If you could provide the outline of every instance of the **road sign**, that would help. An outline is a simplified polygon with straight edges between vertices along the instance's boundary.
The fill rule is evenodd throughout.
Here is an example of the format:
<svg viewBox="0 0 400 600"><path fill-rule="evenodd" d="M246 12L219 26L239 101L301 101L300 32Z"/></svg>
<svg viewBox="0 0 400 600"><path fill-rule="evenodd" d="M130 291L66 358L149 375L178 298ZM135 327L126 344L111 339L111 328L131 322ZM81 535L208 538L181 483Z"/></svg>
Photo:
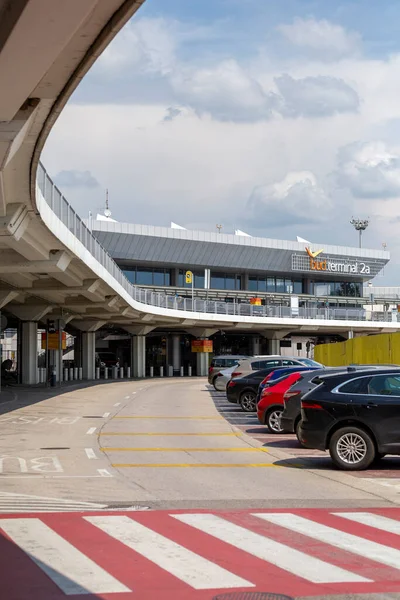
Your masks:
<svg viewBox="0 0 400 600"><path fill-rule="evenodd" d="M189 270L187 271L186 272L186 283L188 284L192 284L193 282L193 273Z"/></svg>
<svg viewBox="0 0 400 600"><path fill-rule="evenodd" d="M59 350L59 343L58 330L53 333L48 333L48 343L47 350ZM46 349L46 332L42 333L41 344L42 350ZM66 332L62 332L62 349L65 350L66 348Z"/></svg>

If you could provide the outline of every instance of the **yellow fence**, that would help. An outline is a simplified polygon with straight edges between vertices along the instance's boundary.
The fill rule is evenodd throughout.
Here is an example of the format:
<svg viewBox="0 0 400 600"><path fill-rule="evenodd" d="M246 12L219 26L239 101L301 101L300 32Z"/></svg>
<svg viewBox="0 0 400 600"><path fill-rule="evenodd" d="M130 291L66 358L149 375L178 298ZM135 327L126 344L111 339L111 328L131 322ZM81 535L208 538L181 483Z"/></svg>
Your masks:
<svg viewBox="0 0 400 600"><path fill-rule="evenodd" d="M343 342L319 345L315 347L314 356L315 360L327 366L340 366L352 364L400 364L400 333L393 333L359 337Z"/></svg>

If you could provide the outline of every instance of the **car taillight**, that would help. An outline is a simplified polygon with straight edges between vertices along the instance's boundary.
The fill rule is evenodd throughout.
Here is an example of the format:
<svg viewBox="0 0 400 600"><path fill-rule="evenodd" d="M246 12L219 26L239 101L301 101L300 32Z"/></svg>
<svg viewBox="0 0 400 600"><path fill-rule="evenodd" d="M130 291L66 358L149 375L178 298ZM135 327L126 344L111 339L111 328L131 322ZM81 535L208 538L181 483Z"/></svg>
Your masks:
<svg viewBox="0 0 400 600"><path fill-rule="evenodd" d="M228 387L234 387L236 384L236 382L235 382L231 380L230 380L228 384Z"/></svg>
<svg viewBox="0 0 400 600"><path fill-rule="evenodd" d="M302 393L301 392L300 390L289 390L285 392L283 398L284 396L284 400L286 400L290 398L298 395Z"/></svg>
<svg viewBox="0 0 400 600"><path fill-rule="evenodd" d="M323 410L323 408L320 404L313 402L306 401L302 401L301 406L302 409L306 409Z"/></svg>
<svg viewBox="0 0 400 600"><path fill-rule="evenodd" d="M261 393L261 398L262 398L266 396L271 394L272 393L270 389L267 387L263 388L263 389Z"/></svg>
<svg viewBox="0 0 400 600"><path fill-rule="evenodd" d="M211 375L212 374L214 369L213 366L210 366L209 369L209 375Z"/></svg>
<svg viewBox="0 0 400 600"><path fill-rule="evenodd" d="M233 372L231 375L232 378L235 377L241 376L243 374L240 372Z"/></svg>
<svg viewBox="0 0 400 600"><path fill-rule="evenodd" d="M221 372L219 372L216 377L220 377L223 376Z"/></svg>

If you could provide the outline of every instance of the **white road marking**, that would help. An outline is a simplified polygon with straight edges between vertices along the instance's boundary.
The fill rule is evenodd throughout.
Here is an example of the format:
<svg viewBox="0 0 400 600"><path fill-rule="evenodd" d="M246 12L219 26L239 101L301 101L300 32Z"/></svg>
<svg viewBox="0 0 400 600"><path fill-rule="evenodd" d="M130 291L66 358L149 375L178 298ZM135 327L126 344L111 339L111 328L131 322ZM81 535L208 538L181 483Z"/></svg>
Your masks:
<svg viewBox="0 0 400 600"><path fill-rule="evenodd" d="M85 452L87 456L88 459L98 459L98 458L95 453L93 449L91 448L85 448Z"/></svg>
<svg viewBox="0 0 400 600"><path fill-rule="evenodd" d="M114 404L114 406L118 406L122 403L118 402Z"/></svg>
<svg viewBox="0 0 400 600"><path fill-rule="evenodd" d="M322 542L363 557L400 570L400 550L395 549L336 529L310 520L290 513L263 513L261 514L256 514L257 517L297 532Z"/></svg>
<svg viewBox="0 0 400 600"><path fill-rule="evenodd" d="M131 590L118 581L63 538L38 519L32 518L2 519L0 523L1 528L46 574L66 595L107 594L129 592Z"/></svg>
<svg viewBox="0 0 400 600"><path fill-rule="evenodd" d="M240 526L212 514L183 514L171 515L176 519L200 530L240 549L256 557L266 561L290 573L314 583L366 582L370 580L316 558Z"/></svg>
<svg viewBox="0 0 400 600"><path fill-rule="evenodd" d="M337 513L331 513L337 516L342 517L346 519L382 530L387 532L396 534L400 534L400 521L395 520L390 518L375 514L366 512L341 512Z"/></svg>
<svg viewBox="0 0 400 600"><path fill-rule="evenodd" d="M90 427L86 433L89 435L91 435L95 433L96 429L96 427L91 427L91 429Z"/></svg>
<svg viewBox="0 0 400 600"><path fill-rule="evenodd" d="M108 506L103 504L85 502L33 495L19 494L7 492L0 492L0 513L4 513L45 512L56 512L98 510L102 510Z"/></svg>
<svg viewBox="0 0 400 600"><path fill-rule="evenodd" d="M125 399L129 399L130 397L131 396L126 396Z"/></svg>
<svg viewBox="0 0 400 600"><path fill-rule="evenodd" d="M254 587L253 584L243 579L161 535L125 516L107 516L105 517L83 517L88 521L112 537L116 539L195 589L215 589L249 587Z"/></svg>
<svg viewBox="0 0 400 600"><path fill-rule="evenodd" d="M108 418L110 416L110 412L107 412L103 414L103 418Z"/></svg>
<svg viewBox="0 0 400 600"><path fill-rule="evenodd" d="M106 469L97 469L98 472L101 477L113 477L113 475Z"/></svg>

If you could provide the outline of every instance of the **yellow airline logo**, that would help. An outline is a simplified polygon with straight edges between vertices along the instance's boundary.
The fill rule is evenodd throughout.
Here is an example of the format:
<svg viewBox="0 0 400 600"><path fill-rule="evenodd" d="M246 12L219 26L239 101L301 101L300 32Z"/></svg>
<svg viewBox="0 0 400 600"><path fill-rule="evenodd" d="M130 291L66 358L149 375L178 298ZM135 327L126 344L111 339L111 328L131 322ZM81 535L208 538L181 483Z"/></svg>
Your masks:
<svg viewBox="0 0 400 600"><path fill-rule="evenodd" d="M305 249L307 253L311 259L314 259L322 253L323 253L323 249L318 250L314 252L313 251L312 252L310 248L306 247Z"/></svg>

